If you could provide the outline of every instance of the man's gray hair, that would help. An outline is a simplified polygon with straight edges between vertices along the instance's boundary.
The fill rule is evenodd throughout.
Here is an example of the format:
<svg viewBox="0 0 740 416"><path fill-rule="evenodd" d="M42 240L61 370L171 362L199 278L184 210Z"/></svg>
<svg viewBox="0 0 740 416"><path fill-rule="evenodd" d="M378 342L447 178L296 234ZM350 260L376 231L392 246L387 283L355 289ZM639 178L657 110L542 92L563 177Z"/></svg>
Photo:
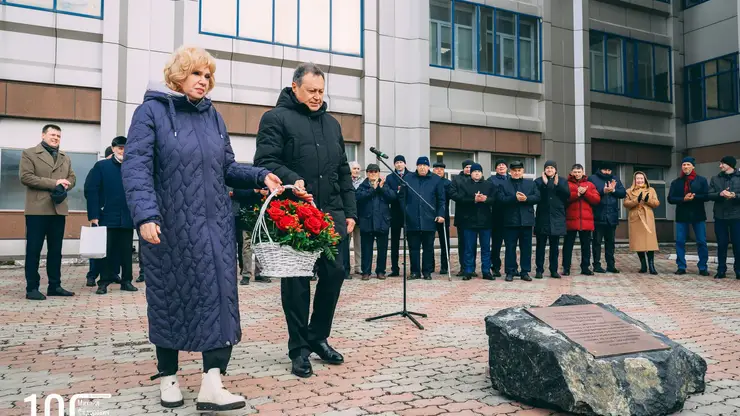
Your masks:
<svg viewBox="0 0 740 416"><path fill-rule="evenodd" d="M314 63L307 62L299 64L294 71L293 80L296 84L296 85L301 86L303 78L306 74L312 74L316 76L321 76L325 81L325 76L323 71Z"/></svg>
<svg viewBox="0 0 740 416"><path fill-rule="evenodd" d="M361 169L361 165L356 161L351 161L353 162L349 162L350 169L351 168L357 167Z"/></svg>

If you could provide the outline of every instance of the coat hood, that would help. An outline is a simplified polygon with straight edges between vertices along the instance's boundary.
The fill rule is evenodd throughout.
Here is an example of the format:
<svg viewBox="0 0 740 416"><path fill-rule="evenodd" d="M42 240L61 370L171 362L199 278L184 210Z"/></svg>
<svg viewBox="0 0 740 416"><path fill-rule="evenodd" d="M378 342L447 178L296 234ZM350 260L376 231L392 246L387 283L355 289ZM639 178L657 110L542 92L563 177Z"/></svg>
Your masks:
<svg viewBox="0 0 740 416"><path fill-rule="evenodd" d="M281 92L276 103L276 107L283 107L291 109L301 114L306 115L312 118L322 116L327 110L328 106L325 100L320 109L316 111L311 111L309 107L299 101L293 92L291 87L285 87Z"/></svg>
<svg viewBox="0 0 740 416"><path fill-rule="evenodd" d="M168 109L168 113L174 129L175 137L180 129L180 127L175 116L176 111L196 111L202 113L210 110L212 106L212 102L207 96L203 98L198 102L194 103L187 98L184 94L172 90L165 84L161 82L150 82L144 97L144 102L151 101L157 101L166 105Z"/></svg>

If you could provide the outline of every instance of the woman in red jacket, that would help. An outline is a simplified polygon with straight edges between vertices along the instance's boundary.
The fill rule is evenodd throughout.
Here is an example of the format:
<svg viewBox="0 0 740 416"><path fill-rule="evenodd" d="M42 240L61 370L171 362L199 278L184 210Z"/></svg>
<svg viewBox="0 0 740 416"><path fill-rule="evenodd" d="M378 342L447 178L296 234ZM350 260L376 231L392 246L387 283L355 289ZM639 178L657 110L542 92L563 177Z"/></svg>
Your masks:
<svg viewBox="0 0 740 416"><path fill-rule="evenodd" d="M563 249L563 275L569 275L573 248L577 234L580 240L581 248L581 275L594 275L589 266L591 259L591 241L594 228L594 221L593 206L599 204L601 198L594 184L589 181L585 175L583 166L579 164L574 164L568 182L570 193L569 203L566 209L567 231Z"/></svg>

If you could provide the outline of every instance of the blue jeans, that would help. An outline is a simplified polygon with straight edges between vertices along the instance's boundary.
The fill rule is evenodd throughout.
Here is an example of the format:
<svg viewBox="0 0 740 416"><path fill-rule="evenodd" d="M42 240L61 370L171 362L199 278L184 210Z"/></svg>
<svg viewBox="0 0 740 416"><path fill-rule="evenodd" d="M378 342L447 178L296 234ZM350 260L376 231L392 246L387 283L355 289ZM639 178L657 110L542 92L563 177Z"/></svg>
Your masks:
<svg viewBox="0 0 740 416"><path fill-rule="evenodd" d="M696 236L697 248L699 257L698 268L701 271L707 271L708 251L706 239L706 222L687 223L677 222L676 225L676 248L677 256L676 263L679 270L686 270L687 266L685 259L685 245L689 232L689 228L692 227Z"/></svg>
<svg viewBox="0 0 740 416"><path fill-rule="evenodd" d="M464 232L465 246L464 259L464 271L467 273L475 273L477 246L477 241L480 240L481 250L481 270L484 275L490 273L491 264L490 263L490 253L491 229L465 229Z"/></svg>
<svg viewBox="0 0 740 416"><path fill-rule="evenodd" d="M740 274L740 219L734 220L715 219L715 232L718 244L718 273L726 273L727 269L726 261L729 243L732 242L733 248L733 255L735 260L734 267L735 274Z"/></svg>

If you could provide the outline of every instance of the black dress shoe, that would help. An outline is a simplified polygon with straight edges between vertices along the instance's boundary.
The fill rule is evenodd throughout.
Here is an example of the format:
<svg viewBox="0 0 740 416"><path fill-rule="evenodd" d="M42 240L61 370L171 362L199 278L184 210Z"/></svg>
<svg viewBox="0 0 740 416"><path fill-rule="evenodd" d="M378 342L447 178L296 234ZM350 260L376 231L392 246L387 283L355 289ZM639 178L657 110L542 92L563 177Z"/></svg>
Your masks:
<svg viewBox="0 0 740 416"><path fill-rule="evenodd" d="M495 280L495 277L490 273L483 273L482 279L487 280L491 280L491 281Z"/></svg>
<svg viewBox="0 0 740 416"><path fill-rule="evenodd" d="M684 269L677 269L676 272L673 273L676 275L684 275L686 274L686 270ZM708 273L707 274L708 276Z"/></svg>
<svg viewBox="0 0 740 416"><path fill-rule="evenodd" d="M441 269L439 273L442 275L445 275L449 273L448 269Z"/></svg>
<svg viewBox="0 0 740 416"><path fill-rule="evenodd" d="M606 269L605 271L601 266L594 266L593 268L593 272L598 273L606 273Z"/></svg>
<svg viewBox="0 0 740 416"><path fill-rule="evenodd" d="M352 280L353 278L351 274L347 274L346 276L345 274L345 280Z"/></svg>
<svg viewBox="0 0 740 416"><path fill-rule="evenodd" d="M537 279L542 279L543 277L543 276L542 272L537 271L534 277Z"/></svg>
<svg viewBox="0 0 740 416"><path fill-rule="evenodd" d="M120 276L116 275L114 275L112 281L112 283L119 284L121 283L121 279Z"/></svg>
<svg viewBox="0 0 740 416"><path fill-rule="evenodd" d="M427 273L425 274L423 274L423 279L426 280L432 280L432 278L431 274Z"/></svg>
<svg viewBox="0 0 740 416"><path fill-rule="evenodd" d="M726 273L719 273L719 272L713 277L716 279L722 279L726 278Z"/></svg>
<svg viewBox="0 0 740 416"><path fill-rule="evenodd" d="M524 272L520 274L520 276L521 280L526 281L532 281L532 278L527 274L529 273Z"/></svg>
<svg viewBox="0 0 740 416"><path fill-rule="evenodd" d="M291 373L299 377L303 378L307 378L313 375L312 367L308 357L306 356L300 355L291 359L292 364L291 369Z"/></svg>
<svg viewBox="0 0 740 416"><path fill-rule="evenodd" d="M138 287L137 289L132 283L128 282L124 283L122 283L120 289L122 291L134 292L138 291Z"/></svg>
<svg viewBox="0 0 740 416"><path fill-rule="evenodd" d="M59 287L53 288L49 288L47 291L47 296L52 296L67 297L74 296L74 292L71 292L64 289L60 286Z"/></svg>
<svg viewBox="0 0 740 416"><path fill-rule="evenodd" d="M462 280L467 281L471 280L473 275L471 274L473 273L467 273L463 275Z"/></svg>
<svg viewBox="0 0 740 416"><path fill-rule="evenodd" d="M609 273L618 274L621 272L613 266L608 266L606 270Z"/></svg>
<svg viewBox="0 0 740 416"><path fill-rule="evenodd" d="M421 279L421 277L420 275L415 273L411 273L407 278L407 280L416 280Z"/></svg>
<svg viewBox="0 0 740 416"><path fill-rule="evenodd" d="M551 273L551 278L553 278L557 279L561 278L561 275L556 271L552 272Z"/></svg>
<svg viewBox="0 0 740 416"><path fill-rule="evenodd" d="M32 290L34 291L27 292L26 295L26 299L31 300L46 300L46 296L41 293L41 292L37 290Z"/></svg>
<svg viewBox="0 0 740 416"><path fill-rule="evenodd" d="M141 273L136 280L137 283L140 283L145 281L145 275L142 273Z"/></svg>
<svg viewBox="0 0 740 416"><path fill-rule="evenodd" d="M400 272L397 270L392 270L388 277L400 277Z"/></svg>
<svg viewBox="0 0 740 416"><path fill-rule="evenodd" d="M568 269L564 269L562 273L562 276L568 276L570 275L570 271Z"/></svg>
<svg viewBox="0 0 740 416"><path fill-rule="evenodd" d="M467 274L462 270L461 270L455 275L458 277L463 277Z"/></svg>
<svg viewBox="0 0 740 416"><path fill-rule="evenodd" d="M240 282L240 285L249 285L250 281L250 277L248 276L243 276Z"/></svg>
<svg viewBox="0 0 740 416"><path fill-rule="evenodd" d="M96 291L95 293L99 295L107 294L107 285L100 285Z"/></svg>
<svg viewBox="0 0 740 416"><path fill-rule="evenodd" d="M255 282L271 283L271 279L270 278L265 276L258 275L254 277Z"/></svg>
<svg viewBox="0 0 740 416"><path fill-rule="evenodd" d="M585 269L581 271L582 276L583 275L587 275L590 276L594 275L594 272L588 269Z"/></svg>
<svg viewBox="0 0 740 416"><path fill-rule="evenodd" d="M493 277L501 277L501 273L497 270L492 270L492 273Z"/></svg>
<svg viewBox="0 0 740 416"><path fill-rule="evenodd" d="M92 287L96 286L96 279L94 278L87 278L86 281L86 286L88 287Z"/></svg>
<svg viewBox="0 0 740 416"><path fill-rule="evenodd" d="M704 276L705 276L705 277L710 275L709 271L707 270L700 270L699 273L699 275Z"/></svg>
<svg viewBox="0 0 740 416"><path fill-rule="evenodd" d="M513 282L513 274L509 273L507 273L505 279L506 282Z"/></svg>
<svg viewBox="0 0 740 416"><path fill-rule="evenodd" d="M315 343L310 346L312 352L316 353L322 360L330 364L341 364L345 361L342 355L329 345L327 341L323 341L321 342Z"/></svg>

